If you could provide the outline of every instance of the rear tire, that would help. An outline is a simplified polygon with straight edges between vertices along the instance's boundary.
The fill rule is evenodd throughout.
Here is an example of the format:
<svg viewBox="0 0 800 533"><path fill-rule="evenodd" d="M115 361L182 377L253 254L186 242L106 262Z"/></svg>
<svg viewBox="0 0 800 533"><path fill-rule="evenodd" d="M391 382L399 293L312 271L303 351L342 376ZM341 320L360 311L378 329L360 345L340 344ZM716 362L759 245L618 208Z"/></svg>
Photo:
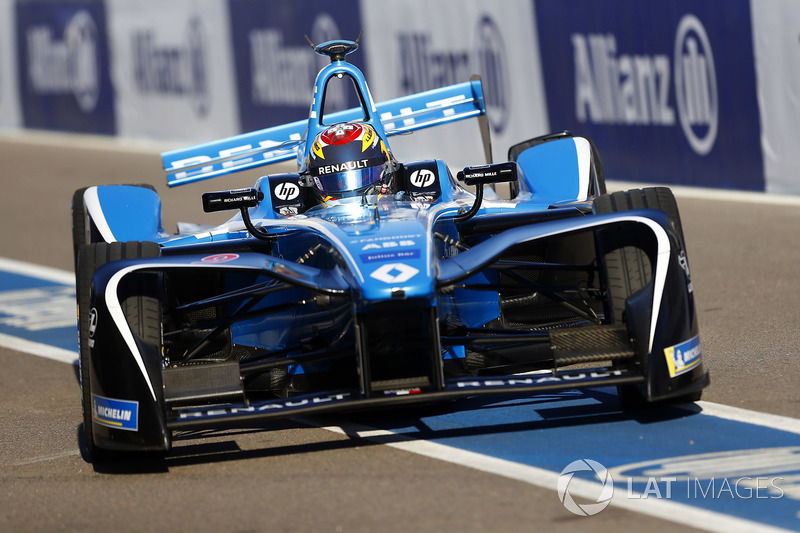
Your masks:
<svg viewBox="0 0 800 533"><path fill-rule="evenodd" d="M625 302L629 296L645 287L651 281L652 269L648 257L639 248L631 246L617 249L606 253L603 260L609 295L608 309L612 324L621 324L626 322L625 311ZM620 212L637 209L656 209L665 212L674 222L681 242L685 242L677 203L671 190L665 187L653 187L611 193L596 197L593 202L593 212L597 214ZM631 385L621 385L617 387L620 402L624 408L639 408L649 404L638 387ZM700 400L701 390L669 400L669 403L680 403Z"/></svg>
<svg viewBox="0 0 800 533"><path fill-rule="evenodd" d="M89 456L93 462L103 462L128 457L133 454L107 450L99 447L94 443L92 421L91 353L89 348L91 312L91 288L94 272L101 266L107 263L123 259L133 259L160 256L160 247L154 242L115 242L113 243L97 243L85 245L80 248L77 259L76 291L78 308L79 342L79 356L85 445ZM122 302L122 309L134 334L146 342L162 346L161 330L162 312L160 298L153 295L153 283L159 280L145 277L140 280L141 290L134 291L138 296L129 297Z"/></svg>

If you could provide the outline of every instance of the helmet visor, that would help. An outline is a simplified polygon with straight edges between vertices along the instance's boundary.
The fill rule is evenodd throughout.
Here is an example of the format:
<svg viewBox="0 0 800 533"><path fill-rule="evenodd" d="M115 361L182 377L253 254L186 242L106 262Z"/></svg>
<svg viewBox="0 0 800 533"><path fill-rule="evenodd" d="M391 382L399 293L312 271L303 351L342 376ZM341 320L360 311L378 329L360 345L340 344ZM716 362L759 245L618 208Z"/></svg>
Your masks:
<svg viewBox="0 0 800 533"><path fill-rule="evenodd" d="M328 192L339 193L360 189L376 182L380 179L383 168L383 160L375 157L376 161L368 160L361 160L365 163L378 163L377 165L360 168L354 168L346 170L331 168L338 166L333 164L329 167L319 167L316 172L312 172L318 188L322 191ZM327 170L341 170L337 172L326 173ZM351 166L356 167L361 165L354 164ZM338 165L344 167L346 165Z"/></svg>

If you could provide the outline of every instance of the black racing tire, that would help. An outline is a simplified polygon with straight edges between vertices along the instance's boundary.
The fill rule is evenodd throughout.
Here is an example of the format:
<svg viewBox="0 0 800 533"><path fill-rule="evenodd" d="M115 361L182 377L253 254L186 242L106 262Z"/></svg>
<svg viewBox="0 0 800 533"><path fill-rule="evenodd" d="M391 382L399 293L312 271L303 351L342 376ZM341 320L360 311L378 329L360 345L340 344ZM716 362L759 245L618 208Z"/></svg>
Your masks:
<svg viewBox="0 0 800 533"><path fill-rule="evenodd" d="M624 247L605 254L604 261L608 283L610 303L609 307L613 323L624 323L625 300L632 294L644 287L651 279L651 266L646 254L636 247ZM593 202L593 213L602 214L649 208L664 211L675 223L680 239L684 240L678 205L671 190L665 187L654 187L650 188L635 189L607 194L595 198Z"/></svg>
<svg viewBox="0 0 800 533"><path fill-rule="evenodd" d="M82 246L97 242L103 242L102 238L94 227L89 222L83 198L85 191L90 187L83 187L75 191L72 198L71 208L72 214L72 229L74 260L74 264L76 271L76 280L77 278L77 268L78 254ZM130 186L149 189L156 192L156 188L152 185L148 184L127 184Z"/></svg>
<svg viewBox="0 0 800 533"><path fill-rule="evenodd" d="M93 275L97 268L109 262L125 259L156 257L160 255L160 246L152 242L135 242L98 243L88 244L81 247L78 254L77 265L76 291L78 308L79 344L79 355L84 431L84 444L91 460L98 463L127 458L134 454L112 451L101 448L94 443L92 424L91 401L91 356L89 346L91 284ZM152 296L152 280L143 279L139 282L143 285L142 289L134 292L140 296L129 297L122 302L123 311L134 334L146 342L162 346L161 328L162 316L162 308L160 298Z"/></svg>
<svg viewBox="0 0 800 533"><path fill-rule="evenodd" d="M612 323L620 324L625 322L625 302L630 295L640 290L651 281L651 266L648 257L637 247L624 247L604 253L603 262L608 288L608 309ZM674 223L681 242L685 243L680 215L677 202L671 190L665 187L652 187L611 193L600 196L593 200L593 213L602 214L649 208L664 211ZM617 386L620 402L624 408L637 408L645 406L647 402L644 396L636 386ZM679 403L700 400L702 390L669 400L669 403Z"/></svg>
<svg viewBox="0 0 800 533"><path fill-rule="evenodd" d="M78 275L78 257L81 247L92 242L96 239L88 235L87 228L88 223L86 209L83 198L84 194L88 187L77 189L73 194L71 207L72 213L72 233L73 241L74 263L77 281Z"/></svg>

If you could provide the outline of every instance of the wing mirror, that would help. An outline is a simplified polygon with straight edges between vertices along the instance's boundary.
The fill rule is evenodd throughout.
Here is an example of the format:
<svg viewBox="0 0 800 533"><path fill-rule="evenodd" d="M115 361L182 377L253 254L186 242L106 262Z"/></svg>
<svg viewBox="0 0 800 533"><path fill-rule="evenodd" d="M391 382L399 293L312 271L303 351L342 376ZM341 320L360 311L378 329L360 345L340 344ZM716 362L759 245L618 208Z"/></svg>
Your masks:
<svg viewBox="0 0 800 533"><path fill-rule="evenodd" d="M462 222L471 218L476 214L480 208L483 198L483 189L485 185L506 182L516 182L518 177L517 163L512 161L487 165L466 167L457 173L457 178L468 186L476 186L476 197L475 202L468 212L457 214L453 219L457 222Z"/></svg>
<svg viewBox="0 0 800 533"><path fill-rule="evenodd" d="M236 209L255 207L264 197L263 193L252 188L203 193L202 198L204 213L214 212Z"/></svg>
<svg viewBox="0 0 800 533"><path fill-rule="evenodd" d="M260 201L264 199L264 193L253 188L245 188L226 191L209 192L203 193L202 198L204 212L214 212L235 209L239 209L241 213L242 219L249 232L258 239L270 241L273 237L264 229L255 227L250 217L248 209L257 206Z"/></svg>

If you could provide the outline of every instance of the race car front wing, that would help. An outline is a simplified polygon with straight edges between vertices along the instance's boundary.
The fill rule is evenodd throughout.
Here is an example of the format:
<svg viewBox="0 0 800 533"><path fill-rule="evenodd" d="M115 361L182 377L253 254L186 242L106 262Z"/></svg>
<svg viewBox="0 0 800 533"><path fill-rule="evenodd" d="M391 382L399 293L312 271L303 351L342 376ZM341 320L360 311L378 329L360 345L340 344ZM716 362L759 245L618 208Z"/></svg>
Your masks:
<svg viewBox="0 0 800 533"><path fill-rule="evenodd" d="M301 415L321 414L325 412L377 408L389 405L404 405L443 401L481 395L522 395L558 390L617 385L629 385L645 382L645 376L625 369L594 368L575 371L550 372L513 376L457 378L447 380L442 391L422 392L415 388L386 391L384 396L365 398L356 390L343 390L255 402L240 403L221 406L188 408L175 410L167 419L167 428L174 430L182 430L238 424Z"/></svg>

